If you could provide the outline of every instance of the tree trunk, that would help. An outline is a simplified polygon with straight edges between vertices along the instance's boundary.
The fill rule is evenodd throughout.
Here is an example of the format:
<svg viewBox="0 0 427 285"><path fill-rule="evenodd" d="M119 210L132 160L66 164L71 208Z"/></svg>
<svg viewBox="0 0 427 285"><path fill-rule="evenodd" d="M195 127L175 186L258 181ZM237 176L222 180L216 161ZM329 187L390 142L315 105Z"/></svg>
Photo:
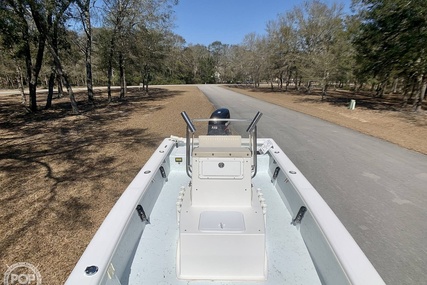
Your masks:
<svg viewBox="0 0 427 285"><path fill-rule="evenodd" d="M401 106L402 108L406 108L408 103L409 96L408 95L410 92L413 93L414 87L416 83L414 82L410 82L413 80L407 79L403 88L402 104Z"/></svg>
<svg viewBox="0 0 427 285"><path fill-rule="evenodd" d="M290 84L290 82L292 78L292 71L289 67L288 69L287 76L285 84L285 90L287 93L288 89L288 88Z"/></svg>
<svg viewBox="0 0 427 285"><path fill-rule="evenodd" d="M376 89L376 93L375 97L382 98L384 97L386 86L387 88L387 81L385 80L383 81L379 84L377 91Z"/></svg>
<svg viewBox="0 0 427 285"><path fill-rule="evenodd" d="M110 61L109 63L107 75L107 90L108 98L108 102L111 102L112 100L111 87L112 75L113 71L112 68L112 64Z"/></svg>
<svg viewBox="0 0 427 285"><path fill-rule="evenodd" d="M62 80L61 76L57 74L56 76L57 86L57 91L58 93L57 98L62 98L63 96L63 87Z"/></svg>
<svg viewBox="0 0 427 285"><path fill-rule="evenodd" d="M412 85L411 91L409 97L407 96L406 100L404 100L404 107L406 107L409 100L413 100L412 99L415 93L417 88L418 88L417 85L417 78L414 78L411 87Z"/></svg>
<svg viewBox="0 0 427 285"><path fill-rule="evenodd" d="M147 95L148 93L148 85L151 77L150 74L150 69L148 65L146 64L145 63L143 70L145 71L142 74L143 88L143 92L144 90Z"/></svg>
<svg viewBox="0 0 427 285"><path fill-rule="evenodd" d="M417 112L421 111L422 109L423 99L424 101L426 91L427 89L427 79L425 75L423 73L423 75L419 77L419 90L416 98L414 104L414 111Z"/></svg>
<svg viewBox="0 0 427 285"><path fill-rule="evenodd" d="M48 94L46 103L45 108L46 109L47 109L51 108L52 104L53 93L54 89L54 84L56 75L53 69L52 71L49 78L48 85Z"/></svg>
<svg viewBox="0 0 427 285"><path fill-rule="evenodd" d="M30 37L28 33L29 29L26 20L24 16L22 16L22 23L24 24L25 28L23 29L24 53L25 57L26 73L26 81L28 82L29 92L29 106L30 110L37 111L36 96L36 91L35 89L32 93L32 85L30 84L32 80L32 69L33 71L32 63L30 43ZM39 39L39 44L40 42L40 37ZM40 48L40 43L39 46Z"/></svg>
<svg viewBox="0 0 427 285"><path fill-rule="evenodd" d="M111 88L113 72L113 59L115 47L114 34L113 32L113 34L110 43L110 48L108 60L107 84L108 96L108 102L111 102L112 98L111 92Z"/></svg>
<svg viewBox="0 0 427 285"><path fill-rule="evenodd" d="M69 96L73 114L78 114L79 110L74 95L72 88L67 75L64 70L63 70L61 61L55 49L52 45L53 44L49 44L48 46L51 54L53 58L55 65L56 72L62 77Z"/></svg>
<svg viewBox="0 0 427 285"><path fill-rule="evenodd" d="M91 43L92 41L91 40L87 40L87 41L90 46L85 49L87 49L86 54L86 80L88 96L88 100L90 103L94 103L94 99L93 82L92 68L91 61L91 49L92 51ZM89 43L90 41L90 45Z"/></svg>
<svg viewBox="0 0 427 285"><path fill-rule="evenodd" d="M30 101L30 109L33 113L37 111L37 96L36 94L37 90L38 76L42 65L45 46L45 37L40 35L38 44L38 48L35 65L31 67L29 82L29 89L30 97L29 95Z"/></svg>
<svg viewBox="0 0 427 285"><path fill-rule="evenodd" d="M17 78L18 88L20 92L21 96L21 104L25 105L26 103L26 97L23 84L23 78L22 71L21 67L17 64L16 66Z"/></svg>
<svg viewBox="0 0 427 285"><path fill-rule="evenodd" d="M329 78L329 73L328 71L324 71L324 76L322 86L322 93L321 100L323 101L325 96L327 95L327 91Z"/></svg>
<svg viewBox="0 0 427 285"><path fill-rule="evenodd" d="M14 81L7 75L5 75L5 79L4 82L7 89L14 89Z"/></svg>
<svg viewBox="0 0 427 285"><path fill-rule="evenodd" d="M358 83L358 82L353 83L355 84L355 92L356 94L360 92L360 91L363 87L364 83L362 82Z"/></svg>
<svg viewBox="0 0 427 285"><path fill-rule="evenodd" d="M299 87L298 76L298 70L296 70L295 73L295 79L294 77L295 82L294 80L295 88L298 92L299 91Z"/></svg>
<svg viewBox="0 0 427 285"><path fill-rule="evenodd" d="M68 79L68 76L64 74L62 74L63 79L64 77L64 83L67 89L67 91L69 95L71 105L72 109L72 113L74 114L78 114L79 112L79 111L76 100L75 99L73 91L70 83ZM62 73L62 71L60 72Z"/></svg>
<svg viewBox="0 0 427 285"><path fill-rule="evenodd" d="M120 52L119 57L119 66L120 82L120 86L121 86L120 90L120 94L119 98L122 99L125 97L126 89L125 69L124 64L124 57L122 52Z"/></svg>
<svg viewBox="0 0 427 285"><path fill-rule="evenodd" d="M307 84L307 89L306 93L308 94L312 93L311 92L312 81L309 80Z"/></svg>
<svg viewBox="0 0 427 285"><path fill-rule="evenodd" d="M283 71L281 71L280 74L280 79L279 77L280 81L280 90L284 89L283 88Z"/></svg>
<svg viewBox="0 0 427 285"><path fill-rule="evenodd" d="M88 95L88 101L93 104L94 102L93 80L91 58L92 60L92 31L90 13L90 6L91 0L87 0L82 3L78 2L81 12L81 16L86 36L85 53L86 78L86 82Z"/></svg>
<svg viewBox="0 0 427 285"><path fill-rule="evenodd" d="M328 83L326 83L323 85L322 92L321 101L322 101L325 99L323 98L327 96Z"/></svg>
<svg viewBox="0 0 427 285"><path fill-rule="evenodd" d="M37 110L37 101L36 103L37 98L36 93L37 89L36 88L36 84L34 84L34 81L30 81L29 84L29 107L32 112L36 112Z"/></svg>
<svg viewBox="0 0 427 285"><path fill-rule="evenodd" d="M395 78L393 82L392 90L393 94L396 94L397 92L399 80L399 78Z"/></svg>

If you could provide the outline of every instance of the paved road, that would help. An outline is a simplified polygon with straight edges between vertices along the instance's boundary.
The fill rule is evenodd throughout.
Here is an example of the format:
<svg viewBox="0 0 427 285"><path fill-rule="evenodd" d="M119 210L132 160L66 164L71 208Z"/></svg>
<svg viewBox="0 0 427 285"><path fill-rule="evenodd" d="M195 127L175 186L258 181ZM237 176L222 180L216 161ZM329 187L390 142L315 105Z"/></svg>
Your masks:
<svg viewBox="0 0 427 285"><path fill-rule="evenodd" d="M405 149L381 140L296 112L212 85L200 85L200 89L216 107L228 107L233 118L252 118L258 110L264 113L258 125L258 137L270 137L275 140L318 191L347 228L383 278L387 284L427 284L427 156Z"/></svg>

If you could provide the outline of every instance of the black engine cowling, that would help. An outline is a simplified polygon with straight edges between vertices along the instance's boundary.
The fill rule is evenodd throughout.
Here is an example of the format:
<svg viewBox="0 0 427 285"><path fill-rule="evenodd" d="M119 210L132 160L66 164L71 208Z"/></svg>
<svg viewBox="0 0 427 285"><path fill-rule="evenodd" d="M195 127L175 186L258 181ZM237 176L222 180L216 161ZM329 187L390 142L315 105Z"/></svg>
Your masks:
<svg viewBox="0 0 427 285"><path fill-rule="evenodd" d="M231 133L229 129L229 126L230 122L228 121L223 120L226 119L230 119L230 113L228 109L226 108L221 108L216 110L211 114L210 119L221 119L219 120L213 120L209 121L208 128L208 135L228 135Z"/></svg>

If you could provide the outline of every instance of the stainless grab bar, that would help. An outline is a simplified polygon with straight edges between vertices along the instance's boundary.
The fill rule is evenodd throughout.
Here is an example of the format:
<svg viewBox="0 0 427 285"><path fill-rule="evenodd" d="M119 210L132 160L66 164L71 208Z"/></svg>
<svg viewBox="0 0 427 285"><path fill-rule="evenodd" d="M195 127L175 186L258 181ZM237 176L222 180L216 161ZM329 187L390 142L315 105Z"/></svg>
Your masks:
<svg viewBox="0 0 427 285"><path fill-rule="evenodd" d="M194 133L196 132L196 128L189 117L184 110L181 114L183 118L187 125L186 132L186 171L188 176L192 179L191 162L191 144L194 140ZM250 143L252 154L252 159L253 169L252 178L256 176L257 172L257 128L256 126L262 115L261 111L257 113L247 129L246 132L248 132L250 136ZM233 121L233 119L220 119L217 121ZM203 119L195 119L198 121L206 121ZM190 141L190 131L192 133L192 137ZM207 122L213 119L206 119ZM236 121L243 121L245 120L240 120L235 120Z"/></svg>
<svg viewBox="0 0 427 285"><path fill-rule="evenodd" d="M193 134L192 139L194 139L194 134L196 130L195 126L194 125L191 121L191 120L185 111L184 110L181 114L183 118L187 125L186 132L186 172L189 177L192 178L191 163L191 157L190 138L190 132Z"/></svg>
<svg viewBox="0 0 427 285"><path fill-rule="evenodd" d="M257 172L257 126L256 126L262 115L262 113L258 111L254 118L250 124L246 131L250 134L250 140L252 152L252 161L254 169L251 177L253 178L256 176Z"/></svg>

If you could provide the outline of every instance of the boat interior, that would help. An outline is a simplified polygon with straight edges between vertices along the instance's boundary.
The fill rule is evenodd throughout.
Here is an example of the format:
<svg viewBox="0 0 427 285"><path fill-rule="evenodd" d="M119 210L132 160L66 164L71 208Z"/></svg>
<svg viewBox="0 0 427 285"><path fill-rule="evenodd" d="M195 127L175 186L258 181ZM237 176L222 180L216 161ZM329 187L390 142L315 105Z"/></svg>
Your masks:
<svg viewBox="0 0 427 285"><path fill-rule="evenodd" d="M103 284L117 285L136 284L356 284L358 280L373 280L377 273L370 264L364 266L366 257L318 193L272 139L258 139L256 125L262 114L258 113L252 121L234 120L227 118L215 119L216 124L209 124L207 133L197 135L195 123L205 124L213 119L190 119L184 111L182 116L187 126L186 138L173 137L165 139L126 190L114 207L89 245L70 277L67 284ZM236 134L229 124L236 125L242 121L249 125L243 129L247 136ZM363 278L357 270L357 265L365 273ZM351 255L343 253L350 247ZM227 130L222 129L225 121Z"/></svg>
<svg viewBox="0 0 427 285"><path fill-rule="evenodd" d="M191 142L188 156L179 151L169 155L169 165L168 182L172 189L165 187L158 196L156 206L150 216L150 224L145 227L144 234L138 244L129 275L129 284L156 284L166 283L171 284L186 284L189 280L196 284L211 283L214 279L220 284L229 284L233 281L250 281L255 284L283 284L285 280L290 284L302 283L307 284L317 284L321 283L309 253L296 226L292 224L293 219L273 185L274 181L269 173L269 164L275 165L268 155L258 154L251 146L252 136L244 144L240 135L223 135L199 135L196 142L194 137L188 138ZM184 160L184 154L188 171L182 171L182 166L174 162ZM150 260L150 267L144 268L145 261ZM259 162L262 166L255 171L255 165ZM248 129L248 133L253 136L253 130Z"/></svg>

